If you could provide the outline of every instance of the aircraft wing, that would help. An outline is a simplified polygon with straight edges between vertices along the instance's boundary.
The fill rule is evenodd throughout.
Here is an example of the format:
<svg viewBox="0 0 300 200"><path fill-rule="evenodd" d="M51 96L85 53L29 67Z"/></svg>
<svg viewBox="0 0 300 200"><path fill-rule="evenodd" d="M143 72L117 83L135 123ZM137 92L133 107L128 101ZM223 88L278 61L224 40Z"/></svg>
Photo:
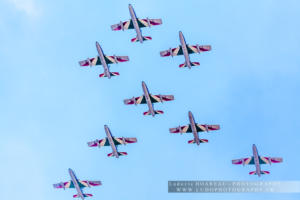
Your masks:
<svg viewBox="0 0 300 200"><path fill-rule="evenodd" d="M259 163L262 164L268 164L275 163L279 163L283 162L283 159L278 157L268 157L260 156L259 159Z"/></svg>
<svg viewBox="0 0 300 200"><path fill-rule="evenodd" d="M218 125L212 125L200 124L196 124L197 132L206 132L210 131L219 130L220 128L220 126Z"/></svg>
<svg viewBox="0 0 300 200"><path fill-rule="evenodd" d="M134 29L134 27L132 21L133 20L127 20L129 21L120 22L119 24L115 24L111 26L111 28L113 31L124 30L122 31L130 29Z"/></svg>
<svg viewBox="0 0 300 200"><path fill-rule="evenodd" d="M232 160L232 164L237 164L237 165L241 164L246 165L251 165L255 164L254 161L253 155L252 157L238 159Z"/></svg>
<svg viewBox="0 0 300 200"><path fill-rule="evenodd" d="M101 62L98 56L97 57L91 58L85 59L87 60L79 61L79 65L84 67L85 66L90 66L101 65Z"/></svg>
<svg viewBox="0 0 300 200"><path fill-rule="evenodd" d="M187 45L187 49L189 54L195 53L199 53L207 51L210 51L211 50L211 46L209 45Z"/></svg>
<svg viewBox="0 0 300 200"><path fill-rule="evenodd" d="M106 56L105 54L105 59L107 64L111 64L116 63L129 61L129 57L127 56Z"/></svg>
<svg viewBox="0 0 300 200"><path fill-rule="evenodd" d="M138 97L134 97L130 99L126 99L124 100L124 104L129 105L136 104L134 105L139 104L145 104L147 103L145 98L143 94L142 96Z"/></svg>
<svg viewBox="0 0 300 200"><path fill-rule="evenodd" d="M82 180L78 180L78 183L80 188L89 187L98 186L102 185L101 181L94 181Z"/></svg>
<svg viewBox="0 0 300 200"><path fill-rule="evenodd" d="M179 126L175 128L171 128L169 129L170 133L188 133L192 132L192 130L191 125L188 125L184 126Z"/></svg>
<svg viewBox="0 0 300 200"><path fill-rule="evenodd" d="M160 53L161 57L174 56L183 55L183 53L181 45L176 48L170 48L169 50L161 51Z"/></svg>
<svg viewBox="0 0 300 200"><path fill-rule="evenodd" d="M156 25L160 25L162 24L162 20L160 19L150 19L146 18L148 19L138 19L138 24L140 28L147 27L155 26Z"/></svg>
<svg viewBox="0 0 300 200"><path fill-rule="evenodd" d="M105 146L110 146L109 142L107 138L104 138L104 139L92 141L90 142L88 142L88 146L91 147L95 147L100 146L98 147Z"/></svg>
<svg viewBox="0 0 300 200"><path fill-rule="evenodd" d="M55 184L53 184L53 187L58 189L73 188L75 187L72 181L67 181L69 182L63 182Z"/></svg>
<svg viewBox="0 0 300 200"><path fill-rule="evenodd" d="M172 95L154 95L150 94L150 98L152 103L162 102L166 101L170 101L174 100L174 96Z"/></svg>
<svg viewBox="0 0 300 200"><path fill-rule="evenodd" d="M123 137L119 138L115 137L113 138L115 145L127 144L132 143L136 143L137 141L137 139L135 138L125 138Z"/></svg>

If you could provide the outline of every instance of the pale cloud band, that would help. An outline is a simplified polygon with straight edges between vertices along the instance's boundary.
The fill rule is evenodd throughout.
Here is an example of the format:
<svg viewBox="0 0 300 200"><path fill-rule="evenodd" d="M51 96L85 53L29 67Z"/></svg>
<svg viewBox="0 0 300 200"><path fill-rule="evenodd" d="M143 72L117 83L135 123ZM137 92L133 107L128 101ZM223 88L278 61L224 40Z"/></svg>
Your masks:
<svg viewBox="0 0 300 200"><path fill-rule="evenodd" d="M31 17L38 17L41 13L41 11L40 6L39 8L34 0L6 0L9 2L14 5L16 9L20 11L25 12L25 14Z"/></svg>

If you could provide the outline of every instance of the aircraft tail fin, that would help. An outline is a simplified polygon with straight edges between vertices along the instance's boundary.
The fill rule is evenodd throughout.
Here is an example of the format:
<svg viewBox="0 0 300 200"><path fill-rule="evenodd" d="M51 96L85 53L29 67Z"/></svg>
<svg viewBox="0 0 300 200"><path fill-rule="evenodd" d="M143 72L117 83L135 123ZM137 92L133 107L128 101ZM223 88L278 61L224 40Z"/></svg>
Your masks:
<svg viewBox="0 0 300 200"><path fill-rule="evenodd" d="M109 72L111 76L118 76L121 75L117 72ZM107 74L105 73L103 73L99 75L100 78L107 77Z"/></svg>
<svg viewBox="0 0 300 200"><path fill-rule="evenodd" d="M127 152L118 152L118 153L119 156L123 156L128 155ZM112 157L115 155L112 153L107 154L108 157Z"/></svg>
<svg viewBox="0 0 300 200"><path fill-rule="evenodd" d="M270 172L269 171L265 171L261 170L260 172L262 175L265 174L270 174ZM251 171L250 173L249 171L249 175L257 175L256 171Z"/></svg>
<svg viewBox="0 0 300 200"><path fill-rule="evenodd" d="M143 40L144 41L151 40L153 39L149 36L142 36ZM139 42L139 40L137 36L136 37L131 39L131 42Z"/></svg>
<svg viewBox="0 0 300 200"><path fill-rule="evenodd" d="M94 195L90 194L83 194L84 197L92 197ZM81 197L77 194L72 196L74 197L72 198L79 198Z"/></svg>
<svg viewBox="0 0 300 200"><path fill-rule="evenodd" d="M199 139L200 143L208 143L208 140L206 139ZM193 144L196 143L195 139L191 140L188 141L189 144Z"/></svg>
<svg viewBox="0 0 300 200"><path fill-rule="evenodd" d="M198 66L201 64L198 62L190 62L190 66ZM183 68L188 66L186 62L184 63L179 65L179 68Z"/></svg>

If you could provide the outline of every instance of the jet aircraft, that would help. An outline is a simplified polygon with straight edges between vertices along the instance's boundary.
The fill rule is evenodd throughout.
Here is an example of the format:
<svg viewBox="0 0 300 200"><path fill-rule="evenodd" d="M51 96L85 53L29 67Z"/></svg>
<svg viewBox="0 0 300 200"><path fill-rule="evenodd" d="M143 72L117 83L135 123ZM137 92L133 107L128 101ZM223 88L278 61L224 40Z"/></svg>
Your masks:
<svg viewBox="0 0 300 200"><path fill-rule="evenodd" d="M93 58L87 58L86 60L80 61L79 60L79 65L85 67L85 66L89 66L91 67L97 65L102 65L104 69L104 73L100 74L99 76L100 78L105 77L111 78L111 76L116 76L121 75L117 72L110 72L108 63L109 64L113 64L116 63L129 61L129 57L127 56L107 56L104 54L102 49L99 43L97 41L96 43L96 47L99 55Z"/></svg>
<svg viewBox="0 0 300 200"><path fill-rule="evenodd" d="M170 48L169 50L161 51L160 53L161 57L174 56L180 55L184 55L185 59L185 63L179 65L180 68L187 67L188 67L190 70L192 66L197 66L201 64L198 62L191 62L190 59L189 54L197 53L201 54L199 53L212 50L210 45L190 45L186 44L186 42L183 35L181 31L179 33L179 37L181 45L176 48Z"/></svg>
<svg viewBox="0 0 300 200"><path fill-rule="evenodd" d="M253 152L253 156L246 158L232 160L232 164L237 164L237 165L241 164L246 165L255 165L256 170L254 171L249 172L250 175L258 175L259 177L263 174L270 174L270 172L261 170L260 164L270 164L271 166L271 163L279 163L283 162L283 159L278 157L269 157L259 156L256 145L254 143L252 147Z"/></svg>
<svg viewBox="0 0 300 200"><path fill-rule="evenodd" d="M153 102L154 103L160 102L162 103L165 101L170 101L174 100L174 96L172 95L154 95L150 94L146 85L144 81L142 81L142 86L144 94L142 96L138 97L134 97L130 99L125 99L124 102L126 105L130 105L135 104L133 105L142 104L147 104L149 109L149 110L143 113L145 115L152 115L154 118L155 114L163 114L163 111L159 110L154 110Z"/></svg>
<svg viewBox="0 0 300 200"><path fill-rule="evenodd" d="M206 139L200 139L198 135L198 132L207 132L217 130L221 129L220 128L220 126L218 125L196 124L193 115L191 111L189 111L188 114L190 124L189 124L185 126L179 126L175 128L171 128L169 129L170 133L178 133L182 134L183 133L187 133L192 132L194 137L194 139L193 140L189 140L188 143L191 144L195 143L198 145L200 145L200 143L206 143L209 141Z"/></svg>
<svg viewBox="0 0 300 200"><path fill-rule="evenodd" d="M63 182L56 184L53 185L55 189L56 188L64 188L62 189L69 188L74 188L77 190L77 194L73 195L74 198L80 198L83 200L84 200L85 197L90 197L94 195L90 194L84 194L82 190L82 188L87 187L98 186L102 185L101 181L90 181L84 180L82 181L78 179L77 178L75 174L72 169L70 169L68 170L71 178L71 180L67 182Z"/></svg>
<svg viewBox="0 0 300 200"><path fill-rule="evenodd" d="M134 10L131 4L129 4L129 10L131 18L130 20L123 22L121 20L119 24L112 25L111 28L113 31L122 30L135 29L137 35L135 38L131 39L131 42L138 42L143 43L143 41L147 40L151 40L153 39L149 36L143 36L141 30L141 28L145 27L149 27L162 24L162 20L160 19L148 19L150 18L143 19L137 18Z"/></svg>
<svg viewBox="0 0 300 200"><path fill-rule="evenodd" d="M88 146L91 147L96 147L98 146L99 148L103 146L111 146L113 152L108 154L107 156L110 157L115 156L113 157L119 158L119 156L122 156L127 155L127 152L118 152L116 145L125 145L131 143L136 143L138 139L134 138L128 138L120 137L122 138L113 137L110 130L107 125L104 125L104 127L107 137L103 139L99 140L91 141L93 142L88 142Z"/></svg>

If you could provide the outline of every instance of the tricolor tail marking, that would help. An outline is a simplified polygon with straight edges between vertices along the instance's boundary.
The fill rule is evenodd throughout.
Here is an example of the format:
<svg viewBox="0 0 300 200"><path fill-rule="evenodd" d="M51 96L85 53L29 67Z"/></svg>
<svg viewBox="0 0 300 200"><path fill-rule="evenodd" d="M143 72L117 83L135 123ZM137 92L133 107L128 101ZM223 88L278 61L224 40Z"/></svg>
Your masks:
<svg viewBox="0 0 300 200"><path fill-rule="evenodd" d="M198 66L201 64L198 62L190 62L190 65L193 66ZM182 68L187 67L186 61L185 63L179 65L179 68Z"/></svg>
<svg viewBox="0 0 300 200"><path fill-rule="evenodd" d="M121 75L117 72L110 72L110 75L113 76L118 76ZM106 77L108 76L104 73L103 73L98 76L101 78Z"/></svg>
<svg viewBox="0 0 300 200"><path fill-rule="evenodd" d="M250 174L248 175L257 175L256 171L252 171L248 173ZM261 171L261 174L270 174L270 172L268 171Z"/></svg>
<svg viewBox="0 0 300 200"><path fill-rule="evenodd" d="M191 62L191 65L194 66L199 66L201 64L198 62Z"/></svg>
<svg viewBox="0 0 300 200"><path fill-rule="evenodd" d="M143 41L151 40L153 39L149 36L143 36ZM131 42L139 42L139 40L136 36L135 38L133 38L132 37Z"/></svg>
<svg viewBox="0 0 300 200"><path fill-rule="evenodd" d="M127 152L118 152L118 153L119 156L123 156L128 155ZM115 155L112 153L107 154L108 157L112 157Z"/></svg>
<svg viewBox="0 0 300 200"><path fill-rule="evenodd" d="M84 197L92 197L94 195L90 194L83 194ZM74 197L72 198L79 198L79 195L77 194L72 196Z"/></svg>
<svg viewBox="0 0 300 200"><path fill-rule="evenodd" d="M161 110L155 110L154 113L157 114L162 114L165 113ZM142 114L144 115L151 115L151 112L149 111L147 111Z"/></svg>
<svg viewBox="0 0 300 200"><path fill-rule="evenodd" d="M206 139L200 139L200 143L208 143L208 140ZM189 140L188 143L191 144L196 143L195 139L191 140Z"/></svg>

